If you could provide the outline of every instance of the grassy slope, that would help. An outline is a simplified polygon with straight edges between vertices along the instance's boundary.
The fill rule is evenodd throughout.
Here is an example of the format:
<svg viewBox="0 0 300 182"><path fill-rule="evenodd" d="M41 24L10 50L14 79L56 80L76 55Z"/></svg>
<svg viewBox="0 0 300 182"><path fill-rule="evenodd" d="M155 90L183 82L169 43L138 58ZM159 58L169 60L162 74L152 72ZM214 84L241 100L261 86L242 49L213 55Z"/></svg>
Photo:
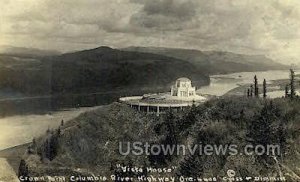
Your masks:
<svg viewBox="0 0 300 182"><path fill-rule="evenodd" d="M250 142L249 129L259 118L265 117L263 109L267 108L272 123L271 127L273 142L278 142L277 139L278 128L280 121L284 121L284 129L286 141L286 149L282 159L279 160L280 169L290 181L297 181L295 177L288 177L292 175L300 175L299 166L300 166L299 143L300 124L299 123L300 114L299 110L300 106L298 100L293 102L282 99L278 99L266 102L263 100L240 98L233 97L210 101L194 109L179 113L172 116L163 117L158 120L151 117L142 115L127 107L119 104L114 104L96 111L84 114L64 126L62 130L62 134L59 139L58 155L50 162L48 161L40 162L40 156L34 155L28 155L26 159L28 165L33 166L38 165L38 167L30 167L32 174L42 174L46 172L53 175L60 173L59 167L67 167L70 173L74 168L80 168L82 173L88 172L99 174L108 174L113 173L109 167L115 162L128 164L128 160L134 165L140 166L144 164L159 166L178 166L177 174L206 176L225 175L228 169L236 169L239 175L243 176L268 175L277 175L278 171L271 157L265 163L260 160L256 160L257 156L215 156L183 156L151 157L146 160L144 155L139 157L133 156L124 157L117 154L118 146L117 145L119 141L146 141L162 143L171 143L175 141L181 144L236 144L241 148ZM43 148L45 140L49 135L39 140L39 148ZM42 170L47 167L48 171ZM169 128L173 128L170 132Z"/></svg>

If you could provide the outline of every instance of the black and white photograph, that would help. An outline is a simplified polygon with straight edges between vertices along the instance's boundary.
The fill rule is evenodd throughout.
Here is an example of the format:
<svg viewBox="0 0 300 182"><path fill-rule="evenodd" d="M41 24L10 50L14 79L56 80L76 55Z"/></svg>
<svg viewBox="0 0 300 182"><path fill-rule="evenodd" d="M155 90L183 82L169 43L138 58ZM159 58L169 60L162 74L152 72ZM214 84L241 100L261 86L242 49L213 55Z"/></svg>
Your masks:
<svg viewBox="0 0 300 182"><path fill-rule="evenodd" d="M300 0L0 0L0 182L227 182L300 182Z"/></svg>

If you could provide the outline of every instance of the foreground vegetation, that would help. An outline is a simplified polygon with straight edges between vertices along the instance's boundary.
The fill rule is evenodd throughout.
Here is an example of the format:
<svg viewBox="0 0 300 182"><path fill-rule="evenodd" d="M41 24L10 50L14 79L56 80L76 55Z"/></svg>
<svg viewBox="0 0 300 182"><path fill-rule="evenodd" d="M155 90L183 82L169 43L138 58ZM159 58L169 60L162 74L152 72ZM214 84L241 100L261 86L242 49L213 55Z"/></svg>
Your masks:
<svg viewBox="0 0 300 182"><path fill-rule="evenodd" d="M135 173L120 173L114 165L118 163L130 166L144 166L163 167L178 166L172 175L177 176L181 175L195 177L225 176L228 169L236 170L238 176L285 176L288 181L299 181L300 171L300 148L299 144L300 140L300 103L298 99L283 98L271 100L260 98L234 97L227 97L209 101L201 105L192 107L182 112L170 112L160 117L139 113L125 105L116 103L82 115L66 124L62 123L61 127L54 131L48 130L45 136L33 141L20 164L19 175L31 176L42 175L64 175L79 174L86 175L90 174L103 175L115 174L121 176L137 176L143 174ZM204 144L219 145L237 144L240 150L248 144L257 145L278 144L281 148L281 153L277 155L192 155L176 155L135 156L131 154L127 156L120 155L118 151L118 145L120 141L127 142L141 141L156 144L176 144L195 145L200 143Z"/></svg>

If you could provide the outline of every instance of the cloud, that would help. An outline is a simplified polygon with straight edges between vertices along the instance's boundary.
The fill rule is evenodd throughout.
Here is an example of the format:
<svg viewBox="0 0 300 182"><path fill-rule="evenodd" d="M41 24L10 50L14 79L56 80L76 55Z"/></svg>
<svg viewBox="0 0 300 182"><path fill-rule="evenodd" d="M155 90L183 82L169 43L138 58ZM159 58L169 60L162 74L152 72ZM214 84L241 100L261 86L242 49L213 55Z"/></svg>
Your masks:
<svg viewBox="0 0 300 182"><path fill-rule="evenodd" d="M154 0L150 1L146 1L143 10L147 15L160 15L168 17L174 17L183 20L185 19L189 19L195 15L194 2L195 1L189 0Z"/></svg>
<svg viewBox="0 0 300 182"><path fill-rule="evenodd" d="M300 0L289 0L281 1L275 0L263 1L237 0L121 0L104 0L26 0L0 1L2 9L0 13L0 44L12 44L16 46L31 46L41 48L57 48L65 51L88 48L95 46L105 45L117 47L124 47L133 45L140 46L158 46L192 48L207 50L219 50L251 54L265 54L277 60L289 60L298 61L299 54L300 22Z"/></svg>
<svg viewBox="0 0 300 182"><path fill-rule="evenodd" d="M145 0L146 1L139 1L138 3L143 5L142 9L136 13L131 16L130 22L132 26L139 26L147 28L154 28L162 30L178 30L182 29L191 21L195 18L196 13L195 4L196 0L153 0L149 1ZM132 2L137 2L136 0Z"/></svg>

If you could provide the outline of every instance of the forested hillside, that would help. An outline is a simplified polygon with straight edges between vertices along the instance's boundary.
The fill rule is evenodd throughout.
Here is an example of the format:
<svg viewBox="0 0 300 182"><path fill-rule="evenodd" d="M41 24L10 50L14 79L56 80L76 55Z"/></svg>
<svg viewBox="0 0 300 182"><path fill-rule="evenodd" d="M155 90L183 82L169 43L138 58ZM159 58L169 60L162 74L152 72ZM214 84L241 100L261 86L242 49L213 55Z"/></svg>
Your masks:
<svg viewBox="0 0 300 182"><path fill-rule="evenodd" d="M124 49L125 50L133 51L138 52L145 52L163 55L180 59L191 63L197 67L202 70L203 73L212 74L222 74L235 72L254 71L260 71L282 69L288 69L288 66L275 62L268 58L263 55L247 55L228 52L216 51L204 51L189 49L172 48L156 47L129 47Z"/></svg>
<svg viewBox="0 0 300 182"><path fill-rule="evenodd" d="M196 86L207 85L209 81L208 75L203 74L200 70L189 63L179 59L148 53L144 53L121 51L107 47L100 47L95 49L36 59L19 59L15 57L4 56L0 57L0 74L5 76L0 77L0 88L10 88L16 91L31 95L75 93L90 93L102 91L108 92L113 91L119 91L128 90L129 93L134 91L143 89L148 90L168 90L171 83L179 77L185 76L191 78Z"/></svg>
<svg viewBox="0 0 300 182"><path fill-rule="evenodd" d="M153 116L140 113L122 104L116 103L92 112L84 114L62 126L58 130L48 131L44 137L37 139L24 157L20 169L20 174L31 175L47 174L51 175L72 174L76 173L85 174L108 174L129 175L135 177L142 174L132 173L120 174L116 172L115 163L133 166L145 166L163 167L178 166L172 175L177 176L181 175L194 177L225 176L227 170L232 169L236 171L236 176L274 176L284 175L288 181L299 181L300 151L299 145L300 123L300 103L298 99L291 100L287 98L271 100L263 99L234 97L211 100L197 107L193 106L183 112L170 112L158 118ZM132 141L148 142L154 144L178 144L191 145L202 144L221 145L236 144L239 150L249 144L256 146L270 144L279 145L282 153L273 155L214 155L161 155L139 156L129 155L125 157L119 154L118 145L119 141L128 142ZM80 171L74 169L81 169Z"/></svg>
<svg viewBox="0 0 300 182"><path fill-rule="evenodd" d="M98 48L59 55L57 53L38 50L18 49L9 51L4 54L0 55L0 88L5 89L9 88L16 92L20 92L27 95L63 94L70 93L87 93L103 91L109 92L113 91L128 90L128 94L133 90L141 90L168 91L171 83L178 77L189 77L197 87L209 84L209 75L223 73L227 73L247 71L258 71L280 69L284 69L287 67L262 56L255 56L213 51L209 52L205 51L182 49L161 48L133 47L120 50L107 47L100 47Z"/></svg>

